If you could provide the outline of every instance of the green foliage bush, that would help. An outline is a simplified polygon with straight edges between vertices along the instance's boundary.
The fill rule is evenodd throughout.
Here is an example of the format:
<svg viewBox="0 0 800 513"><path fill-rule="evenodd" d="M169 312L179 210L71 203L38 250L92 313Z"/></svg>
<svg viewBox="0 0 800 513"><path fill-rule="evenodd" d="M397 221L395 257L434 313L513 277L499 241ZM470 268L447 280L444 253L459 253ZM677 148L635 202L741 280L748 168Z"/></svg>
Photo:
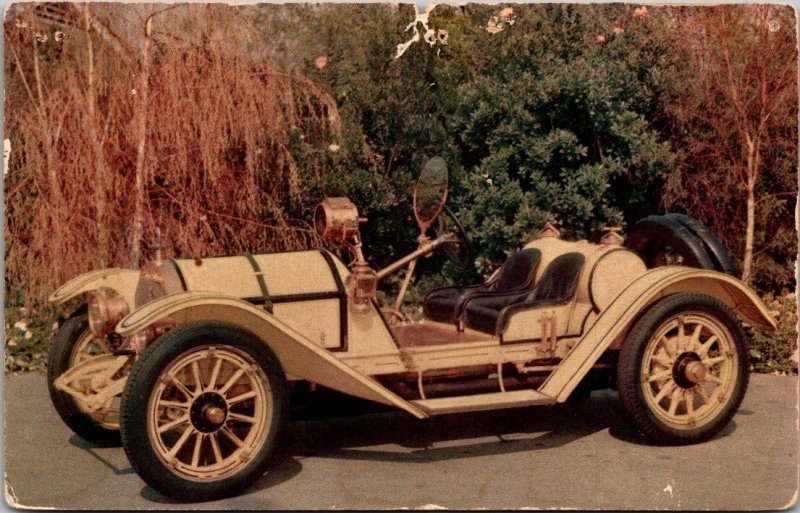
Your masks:
<svg viewBox="0 0 800 513"><path fill-rule="evenodd" d="M778 323L778 329L772 332L753 329L749 341L751 369L756 372L765 373L788 374L798 374L798 330L797 299L794 293L778 296L769 296L765 298L766 303Z"/></svg>
<svg viewBox="0 0 800 513"><path fill-rule="evenodd" d="M504 253L530 239L549 216L555 218L567 238L592 237L606 225L629 224L659 207L657 190L674 164L674 154L648 120L666 99L660 77L646 70L652 54L660 52L663 41L636 33L640 27L630 27L623 36L597 43L596 35L612 28L611 18L629 15L625 9L613 13L588 6L516 6L517 22L501 34L485 34L486 72L458 88L459 105L454 136L461 150L462 162L469 170L460 204L462 216L476 238L479 267L487 261L502 259Z"/></svg>
<svg viewBox="0 0 800 513"><path fill-rule="evenodd" d="M27 308L6 306L4 310L5 355L4 360L5 370L9 372L41 370L46 367L48 350L53 336L59 324L57 315L52 311L38 314L34 316Z"/></svg>

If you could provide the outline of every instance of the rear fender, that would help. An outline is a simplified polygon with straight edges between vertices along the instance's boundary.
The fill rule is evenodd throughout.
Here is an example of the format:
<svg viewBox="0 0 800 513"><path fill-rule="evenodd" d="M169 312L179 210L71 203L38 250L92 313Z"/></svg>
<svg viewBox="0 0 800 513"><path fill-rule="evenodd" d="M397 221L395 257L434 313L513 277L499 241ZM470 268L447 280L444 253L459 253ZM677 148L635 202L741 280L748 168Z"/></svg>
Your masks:
<svg viewBox="0 0 800 513"><path fill-rule="evenodd" d="M145 305L121 320L116 329L121 336L129 336L157 322L168 320L178 325L200 321L226 322L255 333L276 354L285 373L294 377L316 383L347 394L400 408L421 419L429 416L412 404L404 400L368 376L364 376L269 313L245 301L229 296L211 292L184 292L163 297Z"/></svg>
<svg viewBox="0 0 800 513"><path fill-rule="evenodd" d="M652 269L629 284L606 309L601 312L594 323L542 385L539 391L551 397L556 397L558 402L564 402L610 345L625 333L640 315L654 302L668 295L683 292L702 293L716 298L726 304L743 320L759 328L773 330L777 327L766 306L750 288L737 279L721 272L673 266Z"/></svg>
<svg viewBox="0 0 800 513"><path fill-rule="evenodd" d="M51 303L60 304L65 302L84 293L103 287L109 288L120 294L131 309L135 304L135 294L139 279L140 271L136 270L117 268L110 268L90 272L82 274L68 281L52 293L48 299Z"/></svg>

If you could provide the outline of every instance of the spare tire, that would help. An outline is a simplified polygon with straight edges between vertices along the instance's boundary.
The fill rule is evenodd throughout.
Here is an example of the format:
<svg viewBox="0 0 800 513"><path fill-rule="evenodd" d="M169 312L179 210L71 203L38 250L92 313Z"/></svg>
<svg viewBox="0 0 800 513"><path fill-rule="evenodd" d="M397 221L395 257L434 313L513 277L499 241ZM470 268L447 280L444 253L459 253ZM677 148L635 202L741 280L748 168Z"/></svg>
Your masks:
<svg viewBox="0 0 800 513"><path fill-rule="evenodd" d="M736 274L734 263L730 253L721 241L707 226L697 219L685 214L675 213L670 213L665 215L668 218L676 220L699 238L701 239L709 255L715 263L716 270L732 275Z"/></svg>
<svg viewBox="0 0 800 513"><path fill-rule="evenodd" d="M636 223L627 237L625 245L636 252L644 261L648 268L674 264L713 270L717 269L702 240L677 220L661 215L651 215Z"/></svg>

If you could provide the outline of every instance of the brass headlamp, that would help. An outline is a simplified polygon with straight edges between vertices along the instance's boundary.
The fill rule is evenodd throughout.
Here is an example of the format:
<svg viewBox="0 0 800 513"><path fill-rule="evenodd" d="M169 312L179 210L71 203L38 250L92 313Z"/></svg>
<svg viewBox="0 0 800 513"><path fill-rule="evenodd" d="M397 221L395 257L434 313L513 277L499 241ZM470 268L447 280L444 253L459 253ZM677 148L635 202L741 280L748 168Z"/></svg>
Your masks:
<svg viewBox="0 0 800 513"><path fill-rule="evenodd" d="M129 312L129 307L123 297L112 289L102 287L89 294L88 303L88 320L91 333L96 337L102 337L114 330L118 322L122 320Z"/></svg>

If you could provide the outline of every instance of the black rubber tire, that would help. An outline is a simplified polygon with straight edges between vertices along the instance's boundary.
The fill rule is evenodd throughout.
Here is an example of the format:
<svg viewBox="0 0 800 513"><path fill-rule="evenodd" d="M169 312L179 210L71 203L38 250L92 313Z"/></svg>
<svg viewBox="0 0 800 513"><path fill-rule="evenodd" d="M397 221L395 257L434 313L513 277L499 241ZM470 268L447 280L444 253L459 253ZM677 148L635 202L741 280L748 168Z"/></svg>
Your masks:
<svg viewBox="0 0 800 513"><path fill-rule="evenodd" d="M285 375L277 357L257 336L236 326L223 323L197 322L174 329L155 340L140 356L133 366L124 391L120 408L122 443L129 461L141 478L151 487L162 494L180 501L197 502L216 500L240 493L260 477L271 463L280 433L284 431L288 396ZM147 412L150 395L163 369L182 353L212 340L216 346L231 346L247 353L260 365L268 379L273 395L273 416L270 429L261 448L257 450L251 461L240 472L219 481L202 482L186 479L173 472L163 463L152 446L147 427Z"/></svg>
<svg viewBox="0 0 800 513"><path fill-rule="evenodd" d="M709 255L714 262L716 270L732 275L736 275L736 271L733 260L729 252L720 239L704 224L695 218L685 214L675 213L671 213L664 215L668 218L676 220L698 237L703 243Z"/></svg>
<svg viewBox="0 0 800 513"><path fill-rule="evenodd" d="M712 438L729 423L740 405L748 385L749 371L747 340L740 323L733 312L725 304L714 298L701 294L679 293L668 296L651 306L643 316L638 320L625 339L620 352L617 375L619 396L624 409L630 418L649 440L658 445L684 445L698 443ZM694 429L677 429L660 420L649 408L645 399L641 379L641 364L647 344L654 332L666 320L682 311L701 311L714 316L729 330L738 354L738 368L737 380L725 407L709 422Z"/></svg>
<svg viewBox="0 0 800 513"><path fill-rule="evenodd" d="M708 253L702 240L677 221L668 217L659 215L653 215L645 218L636 223L627 237L625 245L635 251L645 262L649 269L657 265L654 261L656 254L665 246L670 246L683 257L683 265L705 269L716 270L714 262Z"/></svg>
<svg viewBox="0 0 800 513"><path fill-rule="evenodd" d="M52 403L58 414L68 427L79 436L95 445L105 447L118 447L121 443L120 433L118 429L110 429L99 424L87 414L79 409L73 399L67 394L55 388L54 380L70 368L70 362L76 344L83 334L89 329L86 315L80 314L67 319L58 330L49 349L47 369L48 388Z"/></svg>

